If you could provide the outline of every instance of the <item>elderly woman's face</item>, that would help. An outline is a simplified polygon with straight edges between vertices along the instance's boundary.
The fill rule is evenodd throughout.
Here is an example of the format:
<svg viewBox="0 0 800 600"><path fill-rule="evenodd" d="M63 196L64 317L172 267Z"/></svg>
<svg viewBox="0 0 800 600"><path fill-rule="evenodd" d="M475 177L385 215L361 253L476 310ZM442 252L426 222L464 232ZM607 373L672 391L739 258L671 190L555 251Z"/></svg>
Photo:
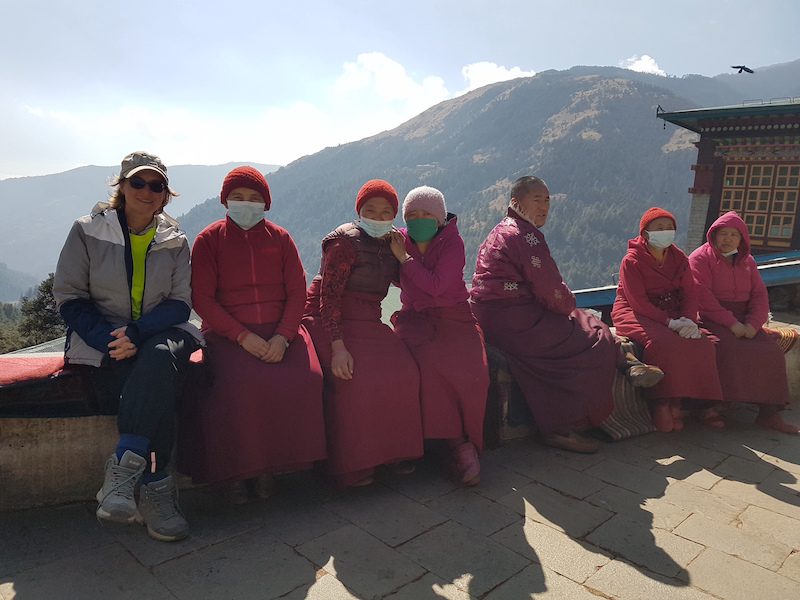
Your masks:
<svg viewBox="0 0 800 600"><path fill-rule="evenodd" d="M377 221L393 221L396 213L387 198L381 197L372 197L365 201L360 210L359 216Z"/></svg>
<svg viewBox="0 0 800 600"><path fill-rule="evenodd" d="M742 237L739 231L733 227L724 227L717 230L714 237L716 249L723 253L726 253L738 249Z"/></svg>
<svg viewBox="0 0 800 600"><path fill-rule="evenodd" d="M544 185L537 185L527 194L521 198L516 198L517 203L522 207L528 217L532 219L536 227L541 227L545 225L548 216L550 204L550 197L548 188Z"/></svg>

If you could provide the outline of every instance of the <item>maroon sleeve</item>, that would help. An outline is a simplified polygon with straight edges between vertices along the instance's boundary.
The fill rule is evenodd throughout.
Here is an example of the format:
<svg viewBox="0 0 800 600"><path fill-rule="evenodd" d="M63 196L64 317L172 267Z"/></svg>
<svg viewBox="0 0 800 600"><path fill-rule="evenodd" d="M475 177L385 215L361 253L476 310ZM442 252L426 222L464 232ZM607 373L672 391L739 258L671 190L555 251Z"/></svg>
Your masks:
<svg viewBox="0 0 800 600"><path fill-rule="evenodd" d="M286 301L282 317L274 333L281 335L290 341L296 337L302 317L306 299L306 284L305 273L296 245L288 232L284 232L281 240L283 259L283 278L286 295Z"/></svg>
<svg viewBox="0 0 800 600"><path fill-rule="evenodd" d="M333 342L342 338L342 299L351 270L356 258L355 248L345 240L339 239L332 242L325 247L322 268L322 278L320 292L320 310L323 326L328 332Z"/></svg>
<svg viewBox="0 0 800 600"><path fill-rule="evenodd" d="M219 229L201 232L196 239L193 246L191 258L192 286L192 300L194 308L203 321L203 327L224 336L233 341L237 341L237 337L248 330L229 313L216 299L216 295L218 283L218 268L217 261L218 253L217 242L219 235Z"/></svg>
<svg viewBox="0 0 800 600"><path fill-rule="evenodd" d="M626 255L620 266L619 279L619 286L623 291L628 304L635 313L642 315L665 325L666 326L669 320L669 314L665 311L655 306L647 296L646 289L643 279L643 275L637 266L635 258Z"/></svg>
<svg viewBox="0 0 800 600"><path fill-rule="evenodd" d="M685 268L682 274L681 279L680 286L683 292L681 307L682 309L681 316L687 317L693 321L698 322L699 302L699 296L697 287L695 284L693 276L688 264L688 259L685 263Z"/></svg>

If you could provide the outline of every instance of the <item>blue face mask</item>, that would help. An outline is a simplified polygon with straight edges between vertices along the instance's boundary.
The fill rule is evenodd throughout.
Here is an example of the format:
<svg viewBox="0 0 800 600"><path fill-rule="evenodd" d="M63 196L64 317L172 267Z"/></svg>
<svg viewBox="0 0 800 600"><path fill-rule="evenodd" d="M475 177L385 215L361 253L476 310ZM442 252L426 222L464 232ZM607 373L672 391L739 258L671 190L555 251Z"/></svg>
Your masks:
<svg viewBox="0 0 800 600"><path fill-rule="evenodd" d="M360 216L356 224L369 235L374 238L381 238L388 234L392 229L393 225L393 221L379 221L370 219Z"/></svg>
<svg viewBox="0 0 800 600"><path fill-rule="evenodd" d="M244 230L248 230L261 221L264 217L265 203L242 201L228 200L228 215L238 226Z"/></svg>

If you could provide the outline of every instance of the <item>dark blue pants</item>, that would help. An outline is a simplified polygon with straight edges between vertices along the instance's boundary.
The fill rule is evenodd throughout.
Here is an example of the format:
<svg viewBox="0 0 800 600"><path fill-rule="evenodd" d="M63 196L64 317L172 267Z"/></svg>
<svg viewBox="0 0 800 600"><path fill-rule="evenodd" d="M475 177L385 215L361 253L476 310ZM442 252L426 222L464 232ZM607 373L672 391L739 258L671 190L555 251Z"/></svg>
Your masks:
<svg viewBox="0 0 800 600"><path fill-rule="evenodd" d="M102 412L106 414L118 413L118 429L120 434L132 434L150 439L150 450L156 453L156 465L158 470L163 470L168 464L175 438L175 410L176 400L182 391L190 356L199 346L190 334L180 329L171 328L151 337L142 343L134 357L121 361L112 360L99 369L93 369L92 377Z"/></svg>

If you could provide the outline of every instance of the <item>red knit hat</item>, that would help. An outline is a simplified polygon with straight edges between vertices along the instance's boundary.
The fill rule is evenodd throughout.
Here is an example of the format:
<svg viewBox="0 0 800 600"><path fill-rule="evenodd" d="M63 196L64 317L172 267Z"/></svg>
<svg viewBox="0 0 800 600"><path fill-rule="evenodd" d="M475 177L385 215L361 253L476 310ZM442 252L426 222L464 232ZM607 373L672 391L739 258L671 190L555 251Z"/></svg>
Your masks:
<svg viewBox="0 0 800 600"><path fill-rule="evenodd" d="M224 205L228 196L232 190L242 187L259 192L265 200L265 210L270 210L271 198L269 187L266 179L263 174L256 169L250 166L240 166L229 172L224 179L220 195L220 200Z"/></svg>
<svg viewBox="0 0 800 600"><path fill-rule="evenodd" d="M675 228L677 229L676 220L673 214L659 207L650 207L643 215L641 219L639 232L641 236L651 222L659 218L667 218L671 219Z"/></svg>
<svg viewBox="0 0 800 600"><path fill-rule="evenodd" d="M375 197L383 197L389 202L393 209L396 217L399 203L397 193L393 186L384 180L378 179L373 179L365 183L358 192L355 205L356 212L359 214L364 203L369 199Z"/></svg>

